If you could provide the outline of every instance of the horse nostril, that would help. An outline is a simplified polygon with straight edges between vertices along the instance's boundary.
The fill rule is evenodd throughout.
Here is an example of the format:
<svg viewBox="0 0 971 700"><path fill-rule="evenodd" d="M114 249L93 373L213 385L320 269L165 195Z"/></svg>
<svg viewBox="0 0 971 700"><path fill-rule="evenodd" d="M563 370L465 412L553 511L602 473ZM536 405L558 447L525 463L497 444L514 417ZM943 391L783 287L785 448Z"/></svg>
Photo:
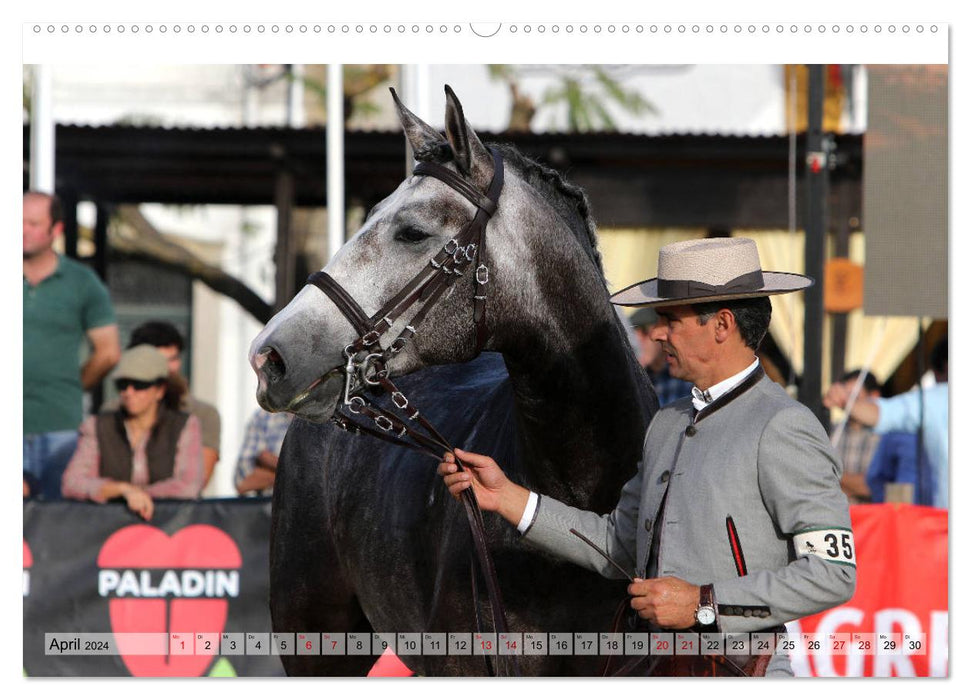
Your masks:
<svg viewBox="0 0 971 700"><path fill-rule="evenodd" d="M267 347L260 353L264 360L260 368L264 373L268 381L272 383L282 380L286 373L286 367L280 354L273 348Z"/></svg>

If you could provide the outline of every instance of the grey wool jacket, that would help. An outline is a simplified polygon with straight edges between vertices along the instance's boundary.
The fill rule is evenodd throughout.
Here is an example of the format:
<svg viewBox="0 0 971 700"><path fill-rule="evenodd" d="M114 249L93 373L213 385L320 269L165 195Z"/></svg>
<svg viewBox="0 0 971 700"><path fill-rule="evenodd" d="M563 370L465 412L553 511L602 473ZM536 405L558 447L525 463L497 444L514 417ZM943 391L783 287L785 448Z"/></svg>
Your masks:
<svg viewBox="0 0 971 700"><path fill-rule="evenodd" d="M841 466L818 419L757 368L743 383L696 414L690 397L670 404L655 415L645 436L642 460L634 477L624 486L616 509L603 516L571 507L546 496L541 497L533 519L523 536L527 543L612 578L623 576L598 553L569 532L575 527L636 577L675 576L696 585L713 584L718 631L749 632L764 630L844 603L855 590L856 570L847 500L840 487ZM735 525L738 546L733 548L726 524L729 517ZM658 552L650 552L656 528L660 528ZM738 561L744 561L746 575L739 576Z"/></svg>

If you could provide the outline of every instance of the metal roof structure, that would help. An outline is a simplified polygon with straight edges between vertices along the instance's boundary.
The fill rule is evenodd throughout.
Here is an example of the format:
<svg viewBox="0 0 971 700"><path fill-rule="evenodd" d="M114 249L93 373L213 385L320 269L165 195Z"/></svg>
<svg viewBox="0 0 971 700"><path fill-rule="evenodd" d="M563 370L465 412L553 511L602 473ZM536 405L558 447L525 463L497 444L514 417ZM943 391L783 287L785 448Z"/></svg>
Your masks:
<svg viewBox="0 0 971 700"><path fill-rule="evenodd" d="M530 156L557 169L587 191L600 227L633 227L786 228L789 223L789 138L770 136L678 135L650 136L600 132L596 133L481 133L483 140L511 143ZM104 205L132 203L280 205L280 185L283 174L292 182L292 205L299 207L326 207L326 128L226 128L200 129L125 126L80 126L60 124L55 133L57 191L68 201L91 201ZM405 143L401 132L347 131L344 140L347 201L370 207L396 188L404 174ZM834 214L861 219L862 135L837 135L830 179ZM805 168L804 138L798 137L795 174L801 181ZM28 182L29 126L24 125L24 182ZM803 201L797 201L797 226L801 226Z"/></svg>

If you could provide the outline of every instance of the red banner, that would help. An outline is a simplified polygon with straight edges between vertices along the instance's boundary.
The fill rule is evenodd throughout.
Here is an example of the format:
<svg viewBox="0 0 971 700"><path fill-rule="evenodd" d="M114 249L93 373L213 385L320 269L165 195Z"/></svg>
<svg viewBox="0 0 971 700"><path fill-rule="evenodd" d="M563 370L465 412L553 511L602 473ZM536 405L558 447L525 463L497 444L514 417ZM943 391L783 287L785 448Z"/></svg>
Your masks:
<svg viewBox="0 0 971 700"><path fill-rule="evenodd" d="M804 642L792 657L793 671L799 676L931 676L948 676L948 512L942 509L894 504L856 506L851 508L858 570L856 593L853 598L844 605L789 625L790 632L815 634L819 648L810 650ZM826 644L831 635L851 635L847 646Z"/></svg>

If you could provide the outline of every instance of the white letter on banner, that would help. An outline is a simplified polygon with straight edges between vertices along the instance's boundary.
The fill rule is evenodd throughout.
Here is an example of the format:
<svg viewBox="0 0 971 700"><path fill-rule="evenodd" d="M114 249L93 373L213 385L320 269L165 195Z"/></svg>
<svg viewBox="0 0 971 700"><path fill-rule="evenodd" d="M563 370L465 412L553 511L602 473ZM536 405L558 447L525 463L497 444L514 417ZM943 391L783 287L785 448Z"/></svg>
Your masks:
<svg viewBox="0 0 971 700"><path fill-rule="evenodd" d="M217 591L217 597L239 597L239 571L215 571Z"/></svg>
<svg viewBox="0 0 971 700"><path fill-rule="evenodd" d="M824 615L816 629L816 634L825 641L826 635L837 632L842 625L853 625L858 627L862 623L864 616L863 611L853 607L840 607ZM839 675L834 668L832 650L829 645L824 642L820 651L813 655L813 663L816 675L823 677L835 677ZM861 653L852 651L852 644L849 653L846 657L846 677L861 677L863 673L863 657Z"/></svg>
<svg viewBox="0 0 971 700"><path fill-rule="evenodd" d="M806 650L801 643L801 636L802 632L800 622L797 620L786 623L786 628L790 639L796 640L795 649L789 653L791 667L795 677L812 677L812 671L809 666Z"/></svg>
<svg viewBox="0 0 971 700"><path fill-rule="evenodd" d="M187 570L182 573L182 595L186 597L198 597L203 593L205 586L205 579L201 572L194 570Z"/></svg>
<svg viewBox="0 0 971 700"><path fill-rule="evenodd" d="M116 588L120 579L118 572L114 570L107 569L99 570L98 581L98 588L99 596L105 597Z"/></svg>
<svg viewBox="0 0 971 700"><path fill-rule="evenodd" d="M131 595L137 597L142 596L135 573L129 569L125 569L121 576L120 582L115 590L116 595L120 597Z"/></svg>
<svg viewBox="0 0 971 700"><path fill-rule="evenodd" d="M175 571L171 570L166 570L159 585L158 592L159 597L171 596L180 597L182 593L178 577Z"/></svg>
<svg viewBox="0 0 971 700"><path fill-rule="evenodd" d="M934 677L946 677L947 673L949 649L948 643L949 611L931 611L931 631L929 641L929 676Z"/></svg>
<svg viewBox="0 0 971 700"><path fill-rule="evenodd" d="M888 633L893 633L898 625L902 634L907 633L918 636L922 633L922 628L919 620L915 614L908 610L900 608L889 608L877 612L875 616L875 634ZM874 660L874 677L890 677L895 669L898 677L914 677L916 673L909 655L902 654L892 655L886 653L878 647Z"/></svg>

